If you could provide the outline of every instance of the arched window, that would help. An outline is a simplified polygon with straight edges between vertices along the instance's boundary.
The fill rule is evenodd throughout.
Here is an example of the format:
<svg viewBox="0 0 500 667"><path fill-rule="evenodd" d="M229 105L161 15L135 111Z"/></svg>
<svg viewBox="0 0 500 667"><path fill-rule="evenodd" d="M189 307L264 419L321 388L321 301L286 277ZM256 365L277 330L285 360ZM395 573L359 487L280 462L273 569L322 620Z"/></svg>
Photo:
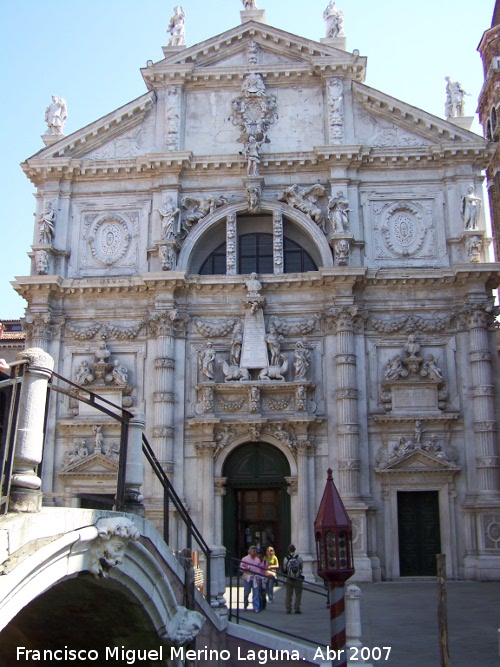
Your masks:
<svg viewBox="0 0 500 667"><path fill-rule="evenodd" d="M486 139L491 141L492 140L491 123L490 119L488 119L486 126Z"/></svg>
<svg viewBox="0 0 500 667"><path fill-rule="evenodd" d="M273 273L273 235L266 233L242 234L238 240L238 274L248 274L254 272L260 274ZM283 237L284 273L290 273L316 271L317 267L308 253L297 243L289 238ZM204 262L200 270L200 275L226 275L226 243L223 243L214 250Z"/></svg>

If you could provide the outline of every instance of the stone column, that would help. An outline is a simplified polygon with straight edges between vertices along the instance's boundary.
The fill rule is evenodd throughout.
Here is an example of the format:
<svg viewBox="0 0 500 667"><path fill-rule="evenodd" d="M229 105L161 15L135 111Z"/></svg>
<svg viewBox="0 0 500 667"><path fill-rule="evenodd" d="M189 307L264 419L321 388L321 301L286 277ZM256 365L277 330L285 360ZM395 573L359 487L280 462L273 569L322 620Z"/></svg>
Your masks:
<svg viewBox="0 0 500 667"><path fill-rule="evenodd" d="M354 343L354 317L357 313L357 307L332 309L337 337L337 353L335 357L336 370L337 432L339 472L339 490L343 498L360 498L360 460L359 447L358 398L356 371L356 359Z"/></svg>
<svg viewBox="0 0 500 667"><path fill-rule="evenodd" d="M214 524L215 518L215 501L214 478L214 454L217 448L217 444L212 441L203 441L196 444L195 448L202 461L201 474L198 478L199 480L199 490L203 505L202 510L202 521L201 532L207 544L215 544L215 538Z"/></svg>
<svg viewBox="0 0 500 667"><path fill-rule="evenodd" d="M483 308L477 306L468 309L468 322L470 346L470 358L472 385L472 403L476 449L476 462L478 491L482 495L498 496L500 492L500 460L496 447L496 439L497 429L495 415L495 392L492 374L492 360L488 338L488 327L492 325L493 321L492 315Z"/></svg>
<svg viewBox="0 0 500 667"><path fill-rule="evenodd" d="M143 466L142 443L142 437L145 424L145 417L143 413L138 412L133 417L129 423L125 480L125 500L127 511L133 512L142 515L144 514L143 497L141 493L141 489L143 482Z"/></svg>
<svg viewBox="0 0 500 667"><path fill-rule="evenodd" d="M17 360L27 360L28 364L25 371L20 394L18 428L17 428L9 509L16 512L39 512L42 503L41 480L35 470L42 460L43 448L43 431L47 393L47 384L54 366L54 359L40 348L30 348L16 355Z"/></svg>

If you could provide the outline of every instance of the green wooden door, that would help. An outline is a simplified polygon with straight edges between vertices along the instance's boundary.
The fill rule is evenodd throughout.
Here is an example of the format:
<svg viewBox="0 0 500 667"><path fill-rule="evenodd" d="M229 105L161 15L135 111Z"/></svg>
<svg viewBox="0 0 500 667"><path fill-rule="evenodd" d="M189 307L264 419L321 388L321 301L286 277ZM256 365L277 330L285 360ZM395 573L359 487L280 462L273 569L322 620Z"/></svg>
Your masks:
<svg viewBox="0 0 500 667"><path fill-rule="evenodd" d="M240 558L246 554L250 544L258 543L264 548L270 545L274 546L277 556L281 559L290 541L291 532L290 523L290 499L285 478L291 475L288 461L281 451L267 443L258 442L244 444L232 452L225 463L222 475L227 478L223 509L223 544L233 557Z"/></svg>
<svg viewBox="0 0 500 667"><path fill-rule="evenodd" d="M398 492L397 496L398 504L398 523L399 545L400 576L431 576L436 575L436 556L441 550L438 495L438 491L420 491L418 492Z"/></svg>

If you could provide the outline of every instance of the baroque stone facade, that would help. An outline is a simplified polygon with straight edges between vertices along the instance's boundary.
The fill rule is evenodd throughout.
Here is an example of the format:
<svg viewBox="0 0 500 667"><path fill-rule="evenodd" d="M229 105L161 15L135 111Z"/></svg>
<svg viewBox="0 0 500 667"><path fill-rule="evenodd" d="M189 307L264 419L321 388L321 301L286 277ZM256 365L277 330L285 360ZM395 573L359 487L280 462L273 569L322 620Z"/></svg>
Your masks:
<svg viewBox="0 0 500 667"><path fill-rule="evenodd" d="M241 25L202 43L187 47L181 39L163 48L164 58L141 69L148 92L138 99L37 153L22 165L38 192L31 275L17 280L16 289L28 302L25 324L28 345L43 348L55 358L57 371L133 412L145 413L147 439L207 541L241 557L250 542L273 543L281 555L291 540L299 547L309 578L315 571L313 522L330 466L353 523L357 578L364 581L432 573L435 552L447 553L448 575L458 578L500 578L500 461L498 447L499 393L492 290L499 284L499 265L488 263L481 175L490 155L487 140L363 84L367 58L344 51L343 31L316 42L265 25L263 10L244 9ZM66 396L52 408L42 482L49 498L78 501L80 494L112 494L119 450L119 428L112 420ZM156 521L163 512L159 486L147 475L142 490L147 515Z"/></svg>

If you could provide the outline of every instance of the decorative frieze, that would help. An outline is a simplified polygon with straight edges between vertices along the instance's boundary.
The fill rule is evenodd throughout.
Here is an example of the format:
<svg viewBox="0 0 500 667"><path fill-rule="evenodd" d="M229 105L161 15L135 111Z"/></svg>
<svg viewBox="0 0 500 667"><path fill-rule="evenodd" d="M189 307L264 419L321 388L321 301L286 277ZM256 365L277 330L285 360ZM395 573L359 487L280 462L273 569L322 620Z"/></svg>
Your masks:
<svg viewBox="0 0 500 667"><path fill-rule="evenodd" d="M206 319L197 317L193 319L193 323L199 334L207 338L221 337L225 337L234 329L237 324L241 324L241 320L238 318Z"/></svg>

